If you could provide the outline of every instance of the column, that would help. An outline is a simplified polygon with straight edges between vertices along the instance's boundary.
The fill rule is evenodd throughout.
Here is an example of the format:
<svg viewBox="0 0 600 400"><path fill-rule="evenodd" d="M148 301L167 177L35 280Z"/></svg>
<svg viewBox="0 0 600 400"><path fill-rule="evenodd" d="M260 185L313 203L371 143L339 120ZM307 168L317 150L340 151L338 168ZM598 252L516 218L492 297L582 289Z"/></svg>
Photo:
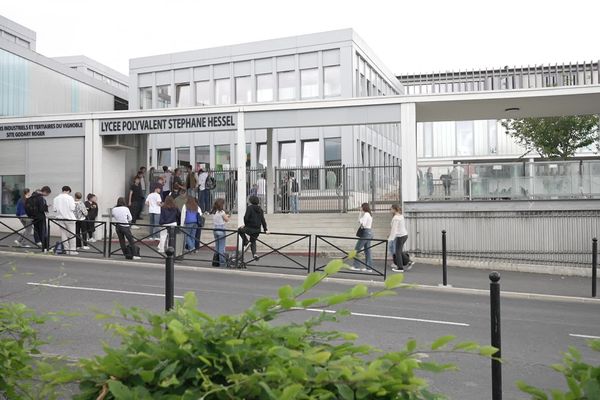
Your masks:
<svg viewBox="0 0 600 400"><path fill-rule="evenodd" d="M401 140L401 153L402 179L401 183L402 191L402 202L418 201L417 186L417 166L416 111L415 103L403 103L401 106L401 120L400 124Z"/></svg>
<svg viewBox="0 0 600 400"><path fill-rule="evenodd" d="M246 169L244 159L245 161L246 149L246 137L244 119L244 112L238 112L237 117L237 176L237 199L238 205L237 209L238 227L244 225L244 217L246 210Z"/></svg>
<svg viewBox="0 0 600 400"><path fill-rule="evenodd" d="M266 179L266 191L267 213L272 215L274 212L274 195L275 173L275 161L273 156L274 152L273 145L274 147L273 134L273 129L268 127L267 132L267 156Z"/></svg>

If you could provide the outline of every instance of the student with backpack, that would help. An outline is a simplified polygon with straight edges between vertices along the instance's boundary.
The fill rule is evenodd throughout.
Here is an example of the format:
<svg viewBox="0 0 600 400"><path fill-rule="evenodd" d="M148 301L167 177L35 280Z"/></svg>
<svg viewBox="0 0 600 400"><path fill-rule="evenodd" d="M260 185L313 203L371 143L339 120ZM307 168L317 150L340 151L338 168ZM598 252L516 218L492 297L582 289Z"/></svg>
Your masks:
<svg viewBox="0 0 600 400"><path fill-rule="evenodd" d="M392 212L393 216L391 223L391 230L388 238L388 242L392 243L391 248L393 251L393 261L392 270L396 272L402 272L410 270L414 263L408 256L408 254L403 252L403 247L407 240L408 236L408 232L406 228L405 220L402 214L401 207L397 204L392 204L390 211Z"/></svg>
<svg viewBox="0 0 600 400"><path fill-rule="evenodd" d="M160 253L164 253L166 249L167 240L168 236L168 227L173 226L177 226L181 218L181 211L177 206L172 196L168 196L165 200L164 204L161 207L161 212L159 222L164 228L160 231L160 240L158 246L158 250Z"/></svg>
<svg viewBox="0 0 600 400"><path fill-rule="evenodd" d="M47 223L46 214L48 211L48 207L45 198L51 193L51 189L47 186L43 186L41 189L33 193L25 202L25 210L28 217L32 218L34 229L34 236L37 246L41 247L43 250L47 250L49 247L47 232Z"/></svg>
<svg viewBox="0 0 600 400"><path fill-rule="evenodd" d="M247 247L250 246L251 252L254 260L258 260L256 242L261 232L261 226L265 234L269 234L266 221L264 216L264 212L259 204L261 202L257 196L250 196L249 200L250 204L247 208L244 217L244 226L238 227L238 233L242 240L243 247L242 254L246 251Z"/></svg>
<svg viewBox="0 0 600 400"><path fill-rule="evenodd" d="M196 243L197 231L200 227L200 221L202 218L202 211L194 197L188 194L186 204L182 207L181 216L181 223L180 225L185 227L185 245L187 251L196 250Z"/></svg>
<svg viewBox="0 0 600 400"><path fill-rule="evenodd" d="M116 206L111 210L112 220L116 223L115 228L122 251L126 259L132 259L137 260L141 259L139 247L135 244L135 240L131 232L130 225L133 218L129 209L126 204L124 197L119 197ZM127 244L125 239L127 239Z"/></svg>
<svg viewBox="0 0 600 400"><path fill-rule="evenodd" d="M84 204L87 211L87 215L84 222L84 230L87 240L87 242L92 243L97 241L94 237L95 229L95 222L98 215L98 209L97 198L95 194L89 193L87 196L87 200Z"/></svg>
<svg viewBox="0 0 600 400"><path fill-rule="evenodd" d="M16 215L19 219L24 228L22 234L14 241L18 246L27 247L31 247L29 243L35 243L34 238L32 221L28 218L27 213L25 207L25 202L30 198L31 194L31 189L25 188L22 193L21 198L17 201L16 208Z"/></svg>

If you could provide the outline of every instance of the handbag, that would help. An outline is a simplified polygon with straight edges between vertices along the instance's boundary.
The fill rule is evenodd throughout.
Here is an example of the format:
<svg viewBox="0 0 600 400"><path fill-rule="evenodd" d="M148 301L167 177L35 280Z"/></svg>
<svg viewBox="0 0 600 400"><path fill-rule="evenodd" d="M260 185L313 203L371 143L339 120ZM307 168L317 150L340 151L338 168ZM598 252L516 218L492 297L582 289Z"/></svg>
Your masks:
<svg viewBox="0 0 600 400"><path fill-rule="evenodd" d="M205 217L201 215L198 212L197 217L197 224L200 228L204 227L205 223Z"/></svg>
<svg viewBox="0 0 600 400"><path fill-rule="evenodd" d="M358 229L356 233L356 236L360 238L362 237L365 230L365 228L361 225L363 224L361 224Z"/></svg>

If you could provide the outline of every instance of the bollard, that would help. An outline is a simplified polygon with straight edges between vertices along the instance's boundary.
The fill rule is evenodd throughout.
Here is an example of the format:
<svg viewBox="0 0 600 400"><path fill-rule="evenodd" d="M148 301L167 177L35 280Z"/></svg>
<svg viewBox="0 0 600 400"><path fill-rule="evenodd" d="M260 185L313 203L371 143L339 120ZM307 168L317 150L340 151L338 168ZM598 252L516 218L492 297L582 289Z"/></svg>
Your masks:
<svg viewBox="0 0 600 400"><path fill-rule="evenodd" d="M593 237L592 242L592 297L596 297L597 293L597 267L598 245L598 239Z"/></svg>
<svg viewBox="0 0 600 400"><path fill-rule="evenodd" d="M174 304L174 258L175 250L173 247L169 246L166 250L165 275L165 310L168 312L173 308Z"/></svg>
<svg viewBox="0 0 600 400"><path fill-rule="evenodd" d="M492 400L502 400L502 373L500 360L498 360L501 356L501 334L500 301L500 285L499 283L500 277L499 273L495 271L489 274L490 284L491 335L491 345L499 350L493 355L494 358L491 362L492 384Z"/></svg>
<svg viewBox="0 0 600 400"><path fill-rule="evenodd" d="M443 280L443 286L447 286L447 256L446 235L446 230L442 230L442 258Z"/></svg>

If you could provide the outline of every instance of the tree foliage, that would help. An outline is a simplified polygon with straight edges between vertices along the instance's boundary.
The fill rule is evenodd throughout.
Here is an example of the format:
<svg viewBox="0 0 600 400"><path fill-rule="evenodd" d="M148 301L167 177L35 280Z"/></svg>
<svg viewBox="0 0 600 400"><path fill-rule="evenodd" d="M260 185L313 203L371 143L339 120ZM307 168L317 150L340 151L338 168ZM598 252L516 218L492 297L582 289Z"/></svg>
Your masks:
<svg viewBox="0 0 600 400"><path fill-rule="evenodd" d="M535 151L544 157L566 159L574 155L578 149L590 146L598 143L600 136L598 129L599 119L597 115L585 115L583 116L571 116L536 118L528 118L508 120L502 122L508 133L529 151Z"/></svg>

